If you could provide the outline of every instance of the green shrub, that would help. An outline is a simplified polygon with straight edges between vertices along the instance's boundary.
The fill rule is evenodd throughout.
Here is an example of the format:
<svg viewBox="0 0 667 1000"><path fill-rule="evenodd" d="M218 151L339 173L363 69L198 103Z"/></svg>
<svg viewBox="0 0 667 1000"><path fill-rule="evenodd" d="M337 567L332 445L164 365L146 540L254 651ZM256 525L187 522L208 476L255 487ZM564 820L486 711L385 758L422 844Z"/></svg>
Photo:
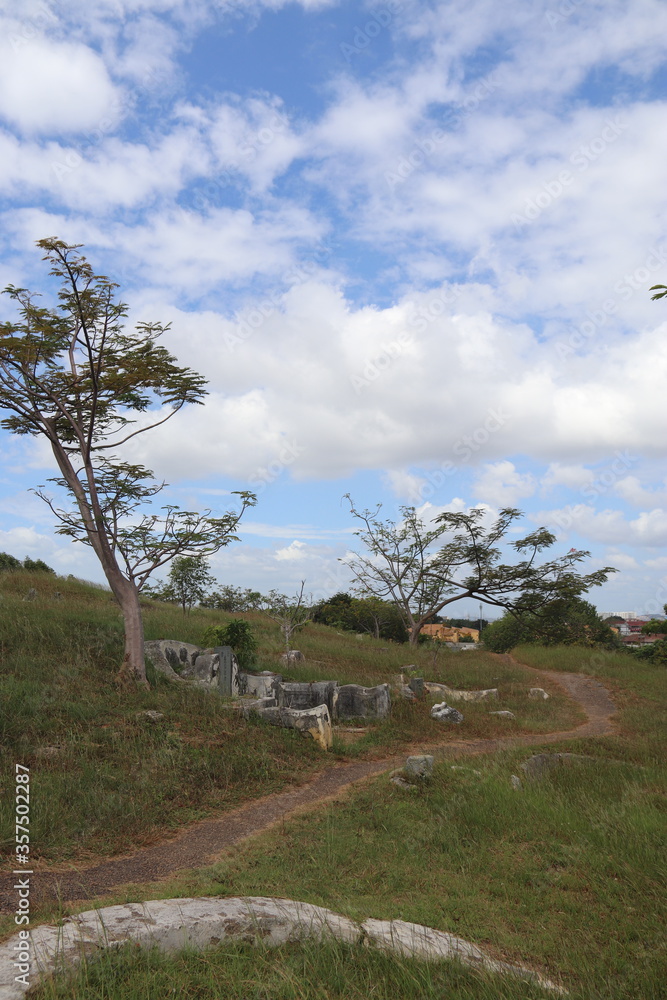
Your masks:
<svg viewBox="0 0 667 1000"><path fill-rule="evenodd" d="M233 619L224 626L209 626L202 635L202 644L206 647L226 645L231 646L242 669L251 669L256 663L256 652L258 645L250 623L241 619Z"/></svg>

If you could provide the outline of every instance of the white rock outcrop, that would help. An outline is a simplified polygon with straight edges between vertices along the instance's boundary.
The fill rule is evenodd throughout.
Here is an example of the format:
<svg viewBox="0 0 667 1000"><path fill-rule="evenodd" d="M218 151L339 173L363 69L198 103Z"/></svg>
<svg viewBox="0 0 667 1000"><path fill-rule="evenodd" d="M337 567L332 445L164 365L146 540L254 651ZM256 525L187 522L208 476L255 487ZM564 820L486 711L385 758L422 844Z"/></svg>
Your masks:
<svg viewBox="0 0 667 1000"><path fill-rule="evenodd" d="M544 988L562 994L567 991L530 969L498 961L487 955L475 945L445 932L399 920L385 921L370 919L360 924L322 907L286 899L262 897L208 897L164 900L119 905L83 912L67 919L60 926L42 925L9 938L0 944L0 1000L21 1000L29 989L38 985L41 979L63 966L74 966L103 949L133 942L143 947L155 946L164 952L190 948L199 950L227 941L244 941L271 947L308 939L323 940L331 938L350 944L363 943L399 954L427 960L457 959L465 964L535 982Z"/></svg>

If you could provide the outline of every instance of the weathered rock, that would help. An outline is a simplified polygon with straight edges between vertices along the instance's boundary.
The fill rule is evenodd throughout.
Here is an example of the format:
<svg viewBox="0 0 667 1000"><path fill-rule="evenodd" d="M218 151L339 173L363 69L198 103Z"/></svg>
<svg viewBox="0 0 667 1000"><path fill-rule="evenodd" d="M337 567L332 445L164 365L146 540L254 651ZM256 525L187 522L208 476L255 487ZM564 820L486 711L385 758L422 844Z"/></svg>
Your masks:
<svg viewBox="0 0 667 1000"><path fill-rule="evenodd" d="M184 667L181 673L181 677L206 690L214 690L237 698L240 692L238 663L230 647L219 647L215 649L202 650L195 656L191 665ZM225 648L227 657L227 691L221 687L221 656L225 655Z"/></svg>
<svg viewBox="0 0 667 1000"><path fill-rule="evenodd" d="M413 783L409 782L401 773L399 768L399 773L393 774L390 778L391 783L405 790L413 791L413 792L417 790L417 786Z"/></svg>
<svg viewBox="0 0 667 1000"><path fill-rule="evenodd" d="M136 713L136 717L141 720L141 718L151 723L156 723L165 718L164 714L155 710L145 710Z"/></svg>
<svg viewBox="0 0 667 1000"><path fill-rule="evenodd" d="M278 686L282 681L282 675L269 671L263 671L259 673L239 672L239 687L240 693L258 698L273 697L277 697L277 692Z"/></svg>
<svg viewBox="0 0 667 1000"><path fill-rule="evenodd" d="M431 960L456 959L465 964L492 972L510 974L538 984L544 988L561 993L565 992L560 987L531 970L493 959L472 943L445 932L439 931L425 926L398 920L386 921L367 919L362 925L368 941L381 949L391 951L403 956Z"/></svg>
<svg viewBox="0 0 667 1000"><path fill-rule="evenodd" d="M492 711L488 713L502 718L511 719L515 719L514 713L508 710L501 710L497 711Z"/></svg>
<svg viewBox="0 0 667 1000"><path fill-rule="evenodd" d="M184 680L181 676L181 672L186 666L191 667L196 657L201 651L200 647L191 644L178 642L177 640L163 639L159 640L149 640L144 643L144 650L146 658L152 662L155 669L172 681L179 682Z"/></svg>
<svg viewBox="0 0 667 1000"><path fill-rule="evenodd" d="M413 677L408 681L408 686L417 698L424 696L425 684L424 679L421 677Z"/></svg>
<svg viewBox="0 0 667 1000"><path fill-rule="evenodd" d="M423 778L431 777L433 773L434 757L431 755L414 755L408 757L403 769L404 773L408 776Z"/></svg>
<svg viewBox="0 0 667 1000"><path fill-rule="evenodd" d="M446 721L457 724L461 723L464 717L459 711L447 705L445 701L435 705L431 708L431 716L441 721Z"/></svg>
<svg viewBox="0 0 667 1000"><path fill-rule="evenodd" d="M220 653L211 648L203 650L194 645L173 640L149 640L144 643L145 656L150 659L156 670L172 681L188 683L194 686L211 691L219 691L220 669ZM238 664L235 657L231 653L231 674L230 681L231 695L235 697L239 696Z"/></svg>
<svg viewBox="0 0 667 1000"><path fill-rule="evenodd" d="M45 746L43 747L37 747L34 751L34 756L45 758L54 757L61 753L62 749L60 746Z"/></svg>
<svg viewBox="0 0 667 1000"><path fill-rule="evenodd" d="M476 769L465 766L459 765L450 765L451 770L472 774L478 777L481 777L482 772Z"/></svg>
<svg viewBox="0 0 667 1000"><path fill-rule="evenodd" d="M286 665L305 661L305 658L302 652L298 650L290 650L281 655L281 661Z"/></svg>
<svg viewBox="0 0 667 1000"><path fill-rule="evenodd" d="M521 780L518 776L513 774L510 779L511 785L512 788L517 791L521 790L522 786Z"/></svg>
<svg viewBox="0 0 667 1000"><path fill-rule="evenodd" d="M426 682L425 686L428 693L436 695L450 701L473 701L498 699L498 688L471 691L451 689L447 685L430 682Z"/></svg>
<svg viewBox="0 0 667 1000"><path fill-rule="evenodd" d="M399 693L402 698L409 701L416 701L416 696L408 685L402 684L399 690Z"/></svg>
<svg viewBox="0 0 667 1000"><path fill-rule="evenodd" d="M244 941L271 947L311 939L322 941L334 939L350 944L364 942L395 953L425 960L455 959L468 965L533 981L546 989L563 993L561 988L530 969L498 961L470 942L424 926L400 921L367 920L361 925L322 907L290 900L261 897L207 898L184 898L117 905L83 912L67 919L60 925L42 925L16 934L0 943L0 1000L22 1000L27 988L16 979L18 970L14 963L26 963L26 980L34 987L61 967L77 966L84 957L129 942L139 946L169 952L187 948L198 950L217 945L221 942Z"/></svg>
<svg viewBox="0 0 667 1000"><path fill-rule="evenodd" d="M388 683L369 688L354 684L339 686L336 713L338 719L360 718L371 718L380 719L389 717L391 705L391 699Z"/></svg>
<svg viewBox="0 0 667 1000"><path fill-rule="evenodd" d="M280 706L302 710L310 709L322 704L327 704L331 718L337 718L338 683L334 681L318 681L309 683L289 682L281 682L276 689L276 696Z"/></svg>
<svg viewBox="0 0 667 1000"><path fill-rule="evenodd" d="M260 710L267 708L278 708L278 700L274 697L268 696L252 700L250 699L243 699L240 704L237 704L232 707L240 709L244 717L247 719L252 712L260 713Z"/></svg>
<svg viewBox="0 0 667 1000"><path fill-rule="evenodd" d="M593 760L595 759L589 756L571 753L555 753L551 754L544 753L533 755L520 765L526 777L533 779L540 779L546 774L562 766L574 763L580 763Z"/></svg>
<svg viewBox="0 0 667 1000"><path fill-rule="evenodd" d="M531 688L529 691L528 697L533 700L549 700L549 695L544 689L540 688Z"/></svg>
<svg viewBox="0 0 667 1000"><path fill-rule="evenodd" d="M273 707L263 707L256 709L257 713L262 719L270 724L293 728L306 735L311 736L322 749L327 750L331 748L333 740L331 720L328 708L324 703L314 708L301 711L294 709L277 706Z"/></svg>

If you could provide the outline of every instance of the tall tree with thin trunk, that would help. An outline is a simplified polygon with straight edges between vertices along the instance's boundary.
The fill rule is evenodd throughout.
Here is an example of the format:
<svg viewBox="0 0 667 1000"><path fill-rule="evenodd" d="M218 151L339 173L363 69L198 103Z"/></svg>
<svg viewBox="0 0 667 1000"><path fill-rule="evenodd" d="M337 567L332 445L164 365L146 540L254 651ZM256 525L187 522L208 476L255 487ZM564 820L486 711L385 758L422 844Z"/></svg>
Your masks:
<svg viewBox="0 0 667 1000"><path fill-rule="evenodd" d="M140 514L166 484L156 482L150 469L121 460L116 453L127 441L171 419L185 404L200 403L206 393L204 377L177 364L175 357L156 342L168 327L155 323L140 322L132 333L123 330L128 306L115 300L117 285L104 276L95 274L78 246L53 238L38 241L53 276L61 281L58 307L49 309L38 305L30 290L10 286L4 290L18 305L19 321L0 323L0 407L11 412L1 425L16 434L46 437L61 475L52 481L65 488L74 502L74 510L63 509L40 488L38 492L61 522L58 531L91 545L123 613L125 628L125 653L118 680L147 686L139 594L152 572L178 555L211 554L235 538L233 533L245 509L257 501L253 494L241 491L239 509L214 518L210 512L182 511L174 505ZM137 423L137 415L151 415Z"/></svg>
<svg viewBox="0 0 667 1000"><path fill-rule="evenodd" d="M398 523L378 519L379 511L357 510L348 494L351 510L362 526L356 533L365 546L366 552L349 554L341 560L349 567L356 579L359 592L395 602L408 630L411 643L417 643L423 625L446 606L466 597L510 611L538 613L553 600L577 597L592 587L604 583L614 568L608 567L585 574L577 573L575 567L591 553L573 549L560 557L541 563L537 561L538 554L555 543L556 537L543 526L508 545L520 557L513 563L501 562L501 544L522 512L511 508L502 509L493 523L487 526L488 511L481 507L465 512L447 512L435 518L430 526L424 523L413 507L401 507L402 520Z"/></svg>

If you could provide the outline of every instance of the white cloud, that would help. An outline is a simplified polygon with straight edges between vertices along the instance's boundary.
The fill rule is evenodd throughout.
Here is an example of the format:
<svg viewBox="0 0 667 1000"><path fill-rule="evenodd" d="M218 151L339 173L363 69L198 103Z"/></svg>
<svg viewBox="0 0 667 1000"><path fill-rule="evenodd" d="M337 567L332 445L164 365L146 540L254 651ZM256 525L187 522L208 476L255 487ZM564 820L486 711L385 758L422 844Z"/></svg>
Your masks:
<svg viewBox="0 0 667 1000"><path fill-rule="evenodd" d="M78 131L96 128L109 115L117 111L120 95L112 83L102 60L97 53L80 44L69 42L49 42L39 38L19 48L6 47L0 65L0 115L25 132L54 134L58 132Z"/></svg>
<svg viewBox="0 0 667 1000"><path fill-rule="evenodd" d="M627 476L617 482L614 487L615 492L623 499L630 504L637 507L646 507L656 505L667 505L667 489L662 489L656 490L646 489L641 483L638 477L634 476Z"/></svg>
<svg viewBox="0 0 667 1000"><path fill-rule="evenodd" d="M559 529L564 533L572 531L585 538L608 544L622 544L643 547L657 547L667 545L667 511L659 508L642 512L635 518L628 521L620 510L606 509L597 512L592 506L583 504L573 504L556 510L537 512L531 515L531 519Z"/></svg>
<svg viewBox="0 0 667 1000"><path fill-rule="evenodd" d="M595 474L589 469L579 464L565 465L559 462L552 462L541 480L542 494L547 493L556 486L565 486L571 489L580 490L592 482Z"/></svg>
<svg viewBox="0 0 667 1000"><path fill-rule="evenodd" d="M483 467L475 482L475 496L498 507L513 507L522 498L532 496L536 488L536 482L534 477L531 473L520 474L510 461L501 461Z"/></svg>
<svg viewBox="0 0 667 1000"><path fill-rule="evenodd" d="M284 548L276 550L275 555L276 560L281 561L301 561L308 556L308 548L305 543L295 539L290 545Z"/></svg>

